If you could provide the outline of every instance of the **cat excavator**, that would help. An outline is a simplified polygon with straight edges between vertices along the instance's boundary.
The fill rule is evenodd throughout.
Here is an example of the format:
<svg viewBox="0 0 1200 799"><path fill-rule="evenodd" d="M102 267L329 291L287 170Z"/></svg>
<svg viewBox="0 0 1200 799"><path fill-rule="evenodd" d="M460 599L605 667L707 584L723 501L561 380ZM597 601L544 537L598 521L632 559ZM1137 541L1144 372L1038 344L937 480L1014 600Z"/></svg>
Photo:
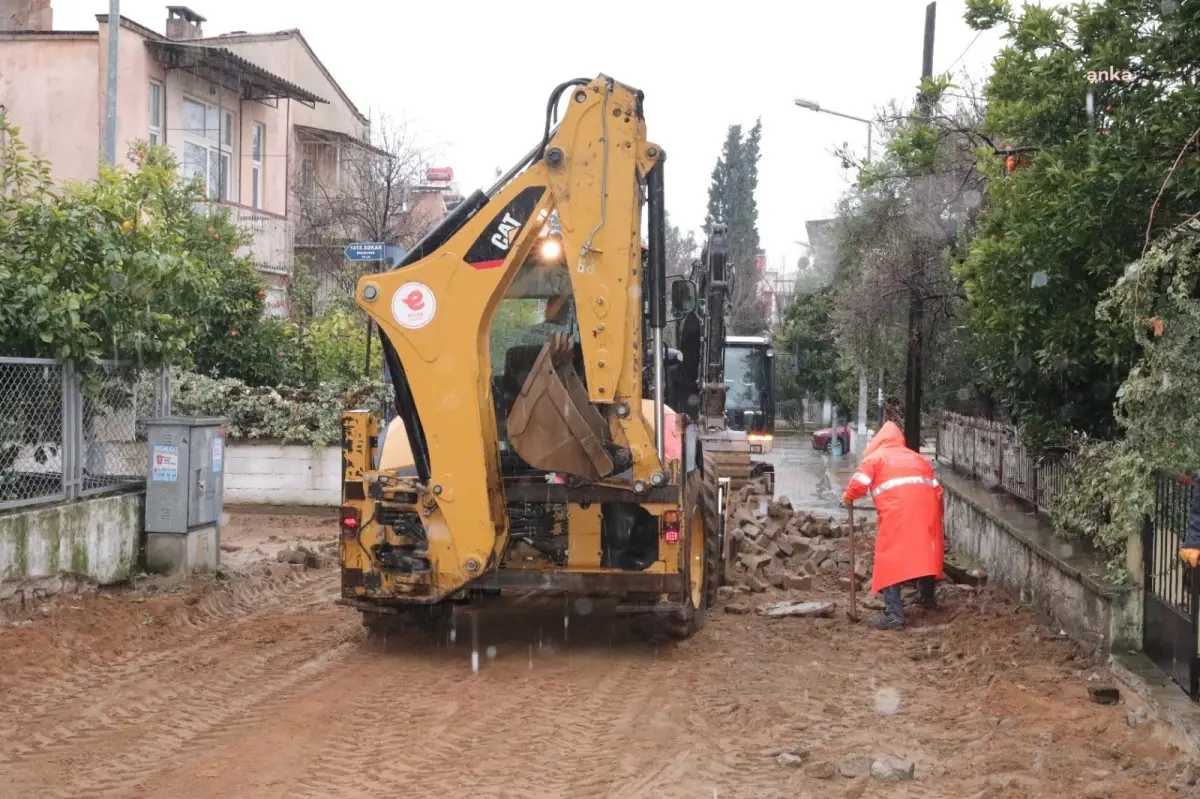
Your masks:
<svg viewBox="0 0 1200 799"><path fill-rule="evenodd" d="M396 418L385 424L372 412L354 409L343 414L343 502L340 512L341 603L360 609L368 632L385 632L405 614L434 626L449 618L455 605L513 591L536 591L615 599L618 611L639 617L637 628L672 639L688 638L701 628L718 585L719 525L713 503L718 475L706 462L696 424L666 402L667 375L681 360L663 341L669 322L665 262L664 151L647 136L642 92L603 75L566 81L551 91L539 143L487 191L477 191L447 215L391 271L364 276L356 286L356 302L376 324L395 401ZM697 310L696 285L687 280L671 288L670 313L679 319ZM643 206L646 210L647 242L643 247ZM565 97L561 122L552 127Z"/></svg>
<svg viewBox="0 0 1200 799"><path fill-rule="evenodd" d="M679 363L670 373L667 400L672 406L682 408L696 430L704 473L716 476L703 486L716 492L705 501L715 509L714 517L718 528L719 584L727 581L733 563L725 530L728 512L727 497L752 479L763 477L767 494L774 493L774 466L769 462L752 460L752 456L771 452L774 434L774 352L769 336L728 336L727 321L732 312L730 298L733 293L734 271L731 267L726 225L715 223L709 227L708 238L686 281L678 280L671 286L672 294L683 297L696 294L699 299L692 311L677 318L670 339L680 353Z"/></svg>
<svg viewBox="0 0 1200 799"><path fill-rule="evenodd" d="M734 276L725 224L713 223L699 259L692 264L689 286L673 282L672 290L698 294L699 302L693 311L676 320L671 338L681 352L681 364L672 371L667 402L682 409L697 426L706 460L711 461L721 478L728 478L730 488L736 490L755 478L764 476L768 494L774 491L774 467L770 462L753 460L753 456L772 452L775 420L774 393L774 352L770 337L731 335L727 333Z"/></svg>

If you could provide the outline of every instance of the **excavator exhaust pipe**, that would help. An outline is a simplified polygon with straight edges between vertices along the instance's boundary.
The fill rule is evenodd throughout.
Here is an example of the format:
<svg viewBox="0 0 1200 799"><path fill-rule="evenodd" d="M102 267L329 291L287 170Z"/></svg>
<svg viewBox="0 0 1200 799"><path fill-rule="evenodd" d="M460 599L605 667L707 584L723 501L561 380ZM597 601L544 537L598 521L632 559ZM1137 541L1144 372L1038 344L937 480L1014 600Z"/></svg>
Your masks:
<svg viewBox="0 0 1200 799"><path fill-rule="evenodd" d="M606 424L599 411L590 403L587 391L572 365L573 343L567 334L553 334L541 350L508 416L507 427L510 443L521 458L533 468L572 475L588 482L612 475L614 462L605 445Z"/></svg>

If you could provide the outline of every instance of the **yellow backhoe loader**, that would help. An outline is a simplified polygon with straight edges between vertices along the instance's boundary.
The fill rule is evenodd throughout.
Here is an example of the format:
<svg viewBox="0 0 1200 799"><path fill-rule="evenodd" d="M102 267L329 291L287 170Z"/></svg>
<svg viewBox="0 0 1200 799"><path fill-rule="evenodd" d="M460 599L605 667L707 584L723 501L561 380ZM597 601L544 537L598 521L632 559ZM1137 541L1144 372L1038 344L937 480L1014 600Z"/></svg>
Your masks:
<svg viewBox="0 0 1200 799"><path fill-rule="evenodd" d="M618 599L618 609L644 618L643 628L678 640L699 630L718 585L718 525L713 504L717 474L705 474L694 426L665 403L666 374L680 355L662 343L668 316L665 276L664 151L647 140L642 93L603 75L563 82L550 95L541 141L487 192L477 191L445 217L392 271L361 278L355 300L377 324L397 414L386 426L365 410L344 414L343 503L341 510L342 602L360 610L369 631L386 630L399 614L411 613L428 624L446 619L454 602L510 591L542 591ZM686 315L696 308L696 285L687 282L672 289L671 313ZM642 208L647 210L648 244L643 247ZM561 101L566 101L561 123L551 129Z"/></svg>

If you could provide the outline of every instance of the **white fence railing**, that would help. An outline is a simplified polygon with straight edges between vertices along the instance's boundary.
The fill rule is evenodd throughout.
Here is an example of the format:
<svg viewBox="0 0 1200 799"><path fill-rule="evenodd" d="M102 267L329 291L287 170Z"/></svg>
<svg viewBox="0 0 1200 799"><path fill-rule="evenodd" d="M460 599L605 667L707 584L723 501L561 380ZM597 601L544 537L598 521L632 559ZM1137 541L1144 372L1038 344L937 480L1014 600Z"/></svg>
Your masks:
<svg viewBox="0 0 1200 799"><path fill-rule="evenodd" d="M989 487L996 487L1037 507L1039 511L1047 512L1064 492L1067 478L1075 462L1076 454L1066 449L1055 449L1036 459L1028 452L1016 428L1008 424L948 413L940 418L937 430L937 459L958 471L976 478Z"/></svg>
<svg viewBox="0 0 1200 799"><path fill-rule="evenodd" d="M285 217L229 202L205 202L196 202L195 207L201 213L213 213L228 212L231 221L250 234L252 239L245 251L252 256L257 267L262 271L285 275L291 275L294 259L294 232L290 221Z"/></svg>

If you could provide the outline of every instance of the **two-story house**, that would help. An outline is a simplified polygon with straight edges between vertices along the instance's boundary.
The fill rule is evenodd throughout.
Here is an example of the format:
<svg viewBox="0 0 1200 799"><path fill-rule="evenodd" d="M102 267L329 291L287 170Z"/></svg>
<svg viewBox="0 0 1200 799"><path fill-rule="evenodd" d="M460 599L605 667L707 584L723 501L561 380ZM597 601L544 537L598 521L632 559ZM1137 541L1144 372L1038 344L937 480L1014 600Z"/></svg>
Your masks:
<svg viewBox="0 0 1200 799"><path fill-rule="evenodd" d="M117 160L122 163L129 144L140 139L168 146L178 158L184 173L203 177L208 195L204 208L223 207L254 237L249 251L268 282L268 312L286 313L286 290L295 260L295 207L302 157L311 142L318 141L334 162L356 152L371 151L369 121L343 91L297 29L257 35L239 33L206 38L201 27L206 19L184 6L168 6L164 34L123 17L118 21ZM109 16L97 15L97 31L54 31L49 0L6 0L0 10L0 103L31 149L50 160L55 179L87 179L97 176L104 137Z"/></svg>

